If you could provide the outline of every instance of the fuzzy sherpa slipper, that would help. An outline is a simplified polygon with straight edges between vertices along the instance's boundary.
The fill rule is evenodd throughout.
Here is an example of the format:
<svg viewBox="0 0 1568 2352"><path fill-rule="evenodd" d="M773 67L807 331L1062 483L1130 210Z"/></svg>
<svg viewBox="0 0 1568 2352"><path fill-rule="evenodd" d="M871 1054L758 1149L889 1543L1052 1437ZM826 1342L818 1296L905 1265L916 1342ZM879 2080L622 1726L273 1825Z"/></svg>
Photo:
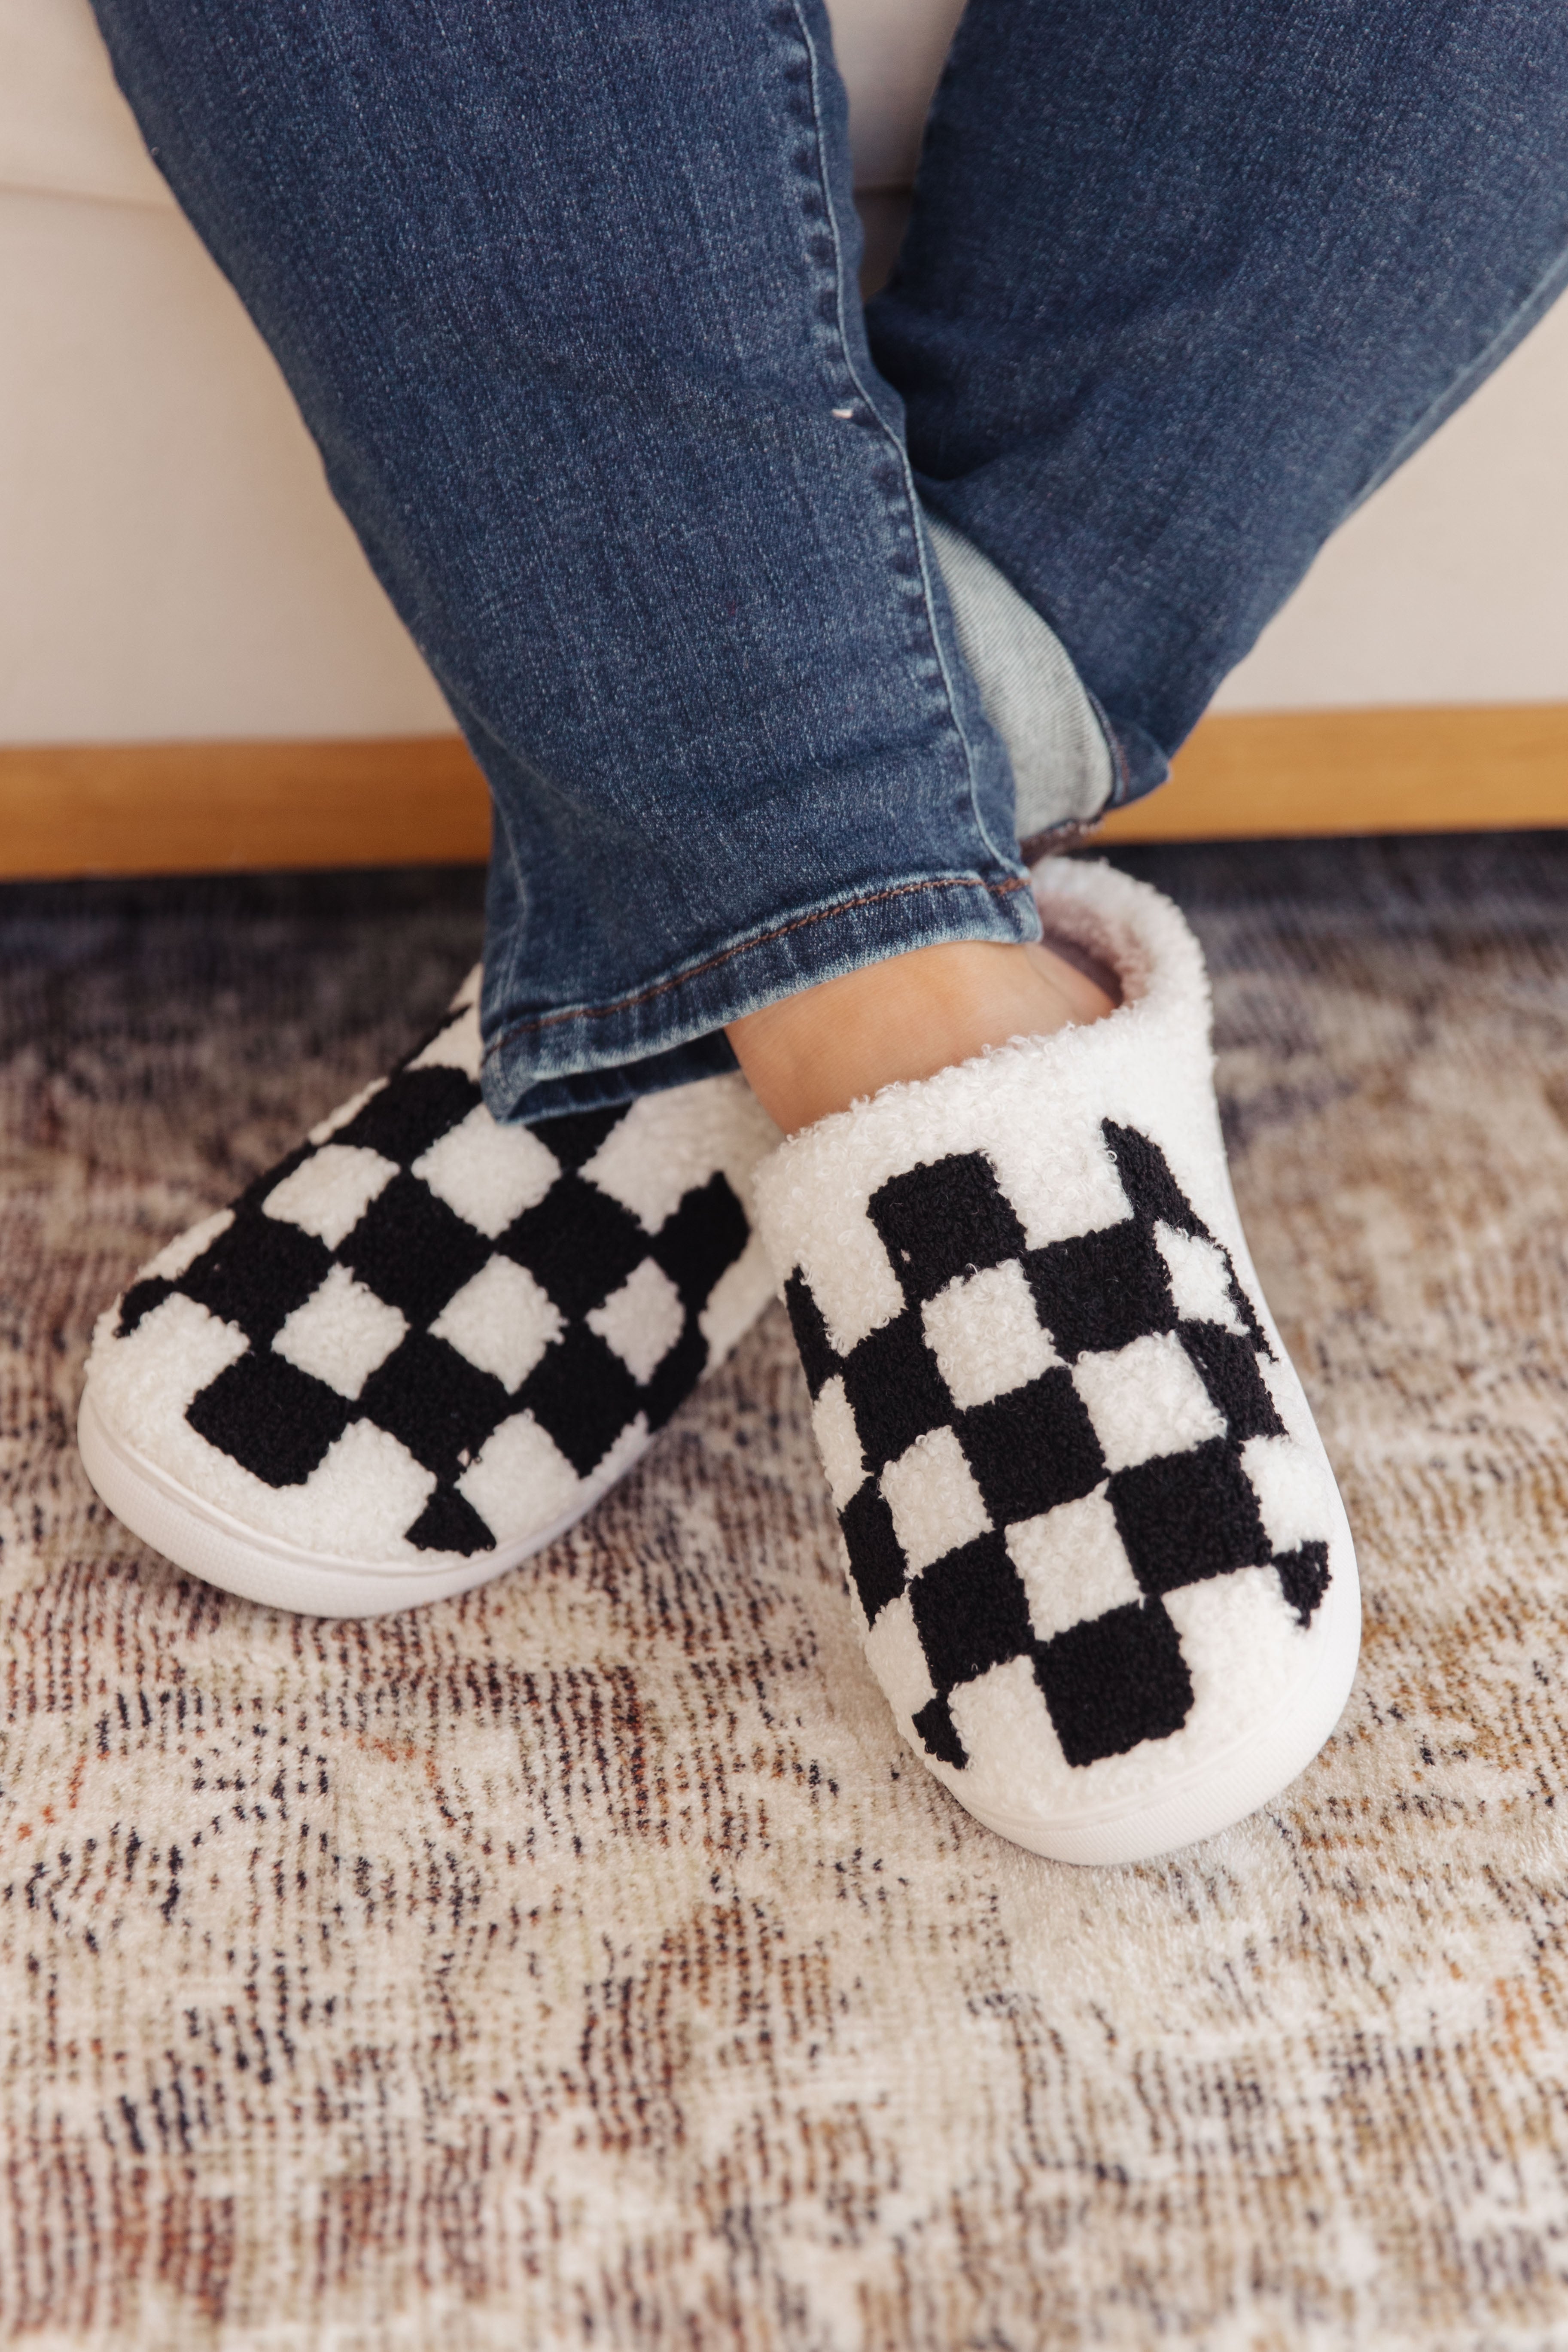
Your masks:
<svg viewBox="0 0 1568 2352"><path fill-rule="evenodd" d="M1236 1822L1275 1794L1310 1761L1337 1721L1353 1676L1360 1633L1356 1565L1342 1506L1302 1391L1260 1295L1229 1183L1213 1090L1207 982L1198 945L1179 912L1158 893L1102 866L1049 863L1036 874L1046 928L1115 971L1123 1001L1100 1023L1010 1045L918 1084L897 1086L786 1140L757 1173L759 1222L793 1319L870 1662L910 1744L974 1816L1019 1844L1066 1861L1111 1863L1160 1853Z"/></svg>
<svg viewBox="0 0 1568 2352"><path fill-rule="evenodd" d="M497 1124L480 1099L477 972L430 1044L314 1129L308 1141L225 1210L172 1242L99 1323L78 1425L82 1459L96 1490L127 1526L182 1567L244 1596L306 1613L363 1616L454 1594L495 1576L563 1532L624 1471L765 1304L771 1283L749 1216L751 1174L778 1134L740 1076L721 1076L531 1128Z"/></svg>

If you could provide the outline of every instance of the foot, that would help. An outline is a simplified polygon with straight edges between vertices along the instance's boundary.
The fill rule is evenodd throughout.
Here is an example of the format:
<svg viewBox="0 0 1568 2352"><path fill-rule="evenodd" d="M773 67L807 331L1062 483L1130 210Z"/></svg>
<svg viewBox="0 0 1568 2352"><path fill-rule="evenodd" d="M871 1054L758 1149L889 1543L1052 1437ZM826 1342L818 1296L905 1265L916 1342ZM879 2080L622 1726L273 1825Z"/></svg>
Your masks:
<svg viewBox="0 0 1568 2352"><path fill-rule="evenodd" d="M753 1091L776 1123L790 1134L897 1081L921 1080L1018 1036L1038 1036L1097 1020L1113 1009L1113 997L1085 972L1047 946L962 941L918 949L801 991L731 1024L727 1034Z"/></svg>

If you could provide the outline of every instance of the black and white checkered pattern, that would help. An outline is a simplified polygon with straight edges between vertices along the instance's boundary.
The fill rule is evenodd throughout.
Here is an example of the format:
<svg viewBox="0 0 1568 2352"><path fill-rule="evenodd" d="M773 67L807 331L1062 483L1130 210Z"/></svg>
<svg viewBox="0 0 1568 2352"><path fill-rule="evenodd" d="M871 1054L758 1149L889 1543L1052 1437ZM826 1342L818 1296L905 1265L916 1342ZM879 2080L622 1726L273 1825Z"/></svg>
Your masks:
<svg viewBox="0 0 1568 2352"><path fill-rule="evenodd" d="M573 1497L671 1415L707 1369L711 1347L701 1318L719 1282L748 1249L750 1219L722 1166L683 1166L674 1182L654 1181L615 1139L636 1106L559 1118L533 1129L497 1125L481 1102L474 991L434 1039L249 1188L186 1263L151 1271L126 1293L109 1348L127 1341L174 1298L193 1302L244 1341L184 1405L184 1420L201 1440L271 1490L303 1487L350 1433L378 1433L377 1463L398 1462L419 1505L402 1538L417 1553L474 1556L530 1530L529 1483L543 1463L544 1517L563 1517Z"/></svg>
<svg viewBox="0 0 1568 2352"><path fill-rule="evenodd" d="M1303 1533L1299 1500L1287 1549L1269 1540L1281 1475L1312 1517L1314 1469L1287 1433L1270 1383L1280 1369L1228 1254L1188 1204L1158 1147L1135 1129L1106 1119L1100 1130L1115 1164L1126 1213L1096 1229L1034 1249L986 1152L954 1153L892 1177L870 1195L867 1212L902 1288L903 1309L840 1355L809 1284L797 1268L784 1289L855 1582L869 1627L907 1599L932 1694L911 1717L928 1754L960 1770L970 1761L952 1704L955 1693L996 1668L1028 1660L1068 1765L1083 1768L1182 1730L1193 1706L1193 1682L1166 1595L1242 1570L1271 1570L1300 1626L1309 1625L1329 1585L1331 1522Z"/></svg>

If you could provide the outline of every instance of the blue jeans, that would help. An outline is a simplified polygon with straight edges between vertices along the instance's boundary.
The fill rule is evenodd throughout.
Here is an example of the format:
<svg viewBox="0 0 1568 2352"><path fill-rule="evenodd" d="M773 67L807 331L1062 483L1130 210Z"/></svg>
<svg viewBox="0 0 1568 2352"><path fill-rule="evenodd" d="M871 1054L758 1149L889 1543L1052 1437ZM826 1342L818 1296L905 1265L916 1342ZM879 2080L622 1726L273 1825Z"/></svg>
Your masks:
<svg viewBox="0 0 1568 2352"><path fill-rule="evenodd" d="M331 486L485 770L496 806L483 1007L487 1097L498 1115L537 1118L734 1066L721 1025L789 991L922 944L1037 935L1019 845L1158 783L1172 751L1339 521L1474 388L1542 312L1568 274L1568 14L1525 0L1217 0L1197 11L1154 0L971 0L929 126L910 230L890 286L862 311L844 100L820 0L96 0L118 73L162 170L272 347L321 449Z"/></svg>

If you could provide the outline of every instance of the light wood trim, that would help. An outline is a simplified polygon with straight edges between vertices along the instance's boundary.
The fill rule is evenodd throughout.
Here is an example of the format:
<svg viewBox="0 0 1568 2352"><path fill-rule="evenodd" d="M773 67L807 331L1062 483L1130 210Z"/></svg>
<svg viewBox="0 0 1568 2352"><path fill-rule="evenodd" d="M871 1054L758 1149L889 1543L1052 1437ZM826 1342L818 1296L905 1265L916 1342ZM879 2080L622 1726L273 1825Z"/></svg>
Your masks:
<svg viewBox="0 0 1568 2352"><path fill-rule="evenodd" d="M1218 714L1203 721L1176 759L1170 782L1149 798L1115 814L1096 832L1096 841L1118 842L1480 830L1568 826L1568 704L1553 703Z"/></svg>
<svg viewBox="0 0 1568 2352"><path fill-rule="evenodd" d="M482 861L489 850L489 803L484 782L460 736L315 741L232 741L0 749L0 877L7 879Z"/></svg>
<svg viewBox="0 0 1568 2352"><path fill-rule="evenodd" d="M480 861L488 853L489 813L483 781L458 736L310 742L253 741L0 749L0 879ZM1568 826L1568 703L1217 715L1204 721L1180 756L1168 786L1109 820L1095 837L1105 842Z"/></svg>

